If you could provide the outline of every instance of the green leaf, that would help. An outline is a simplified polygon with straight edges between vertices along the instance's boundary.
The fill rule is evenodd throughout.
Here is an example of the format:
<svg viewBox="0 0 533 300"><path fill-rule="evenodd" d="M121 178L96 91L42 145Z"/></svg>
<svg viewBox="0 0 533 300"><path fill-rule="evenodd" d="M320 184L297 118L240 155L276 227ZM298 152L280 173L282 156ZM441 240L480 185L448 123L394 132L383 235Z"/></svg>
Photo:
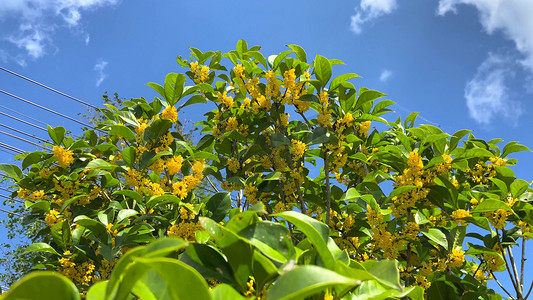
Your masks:
<svg viewBox="0 0 533 300"><path fill-rule="evenodd" d="M109 281L100 281L90 287L86 297L86 300L98 300L105 299L105 293L108 282Z"/></svg>
<svg viewBox="0 0 533 300"><path fill-rule="evenodd" d="M450 144L449 149L448 151L450 152L456 148L461 138L465 137L464 136L473 131L464 129L462 130L460 130L453 134L450 138Z"/></svg>
<svg viewBox="0 0 533 300"><path fill-rule="evenodd" d="M248 46L246 41L244 40L240 40L237 42L237 46L236 48L238 55L239 53L240 58L242 58L244 53L246 53L248 50Z"/></svg>
<svg viewBox="0 0 533 300"><path fill-rule="evenodd" d="M193 104L202 103L207 103L207 101L205 97L200 95L195 95L190 98L183 104L178 107L177 110L178 111L179 111L185 107Z"/></svg>
<svg viewBox="0 0 533 300"><path fill-rule="evenodd" d="M140 203L144 202L143 201L143 196L138 193L134 191L130 190L120 190L113 192L112 196L113 195L123 195L125 196L133 199Z"/></svg>
<svg viewBox="0 0 533 300"><path fill-rule="evenodd" d="M288 259L293 258L295 253L290 234L286 226L275 222L263 221L248 226L237 233L239 236L247 240L265 255L272 259L282 263L285 263Z"/></svg>
<svg viewBox="0 0 533 300"><path fill-rule="evenodd" d="M446 238L446 236L443 232L436 228L432 228L426 229L428 228L424 228L419 231L431 240L433 241L444 248L444 249L448 250L448 242Z"/></svg>
<svg viewBox="0 0 533 300"><path fill-rule="evenodd" d="M78 290L72 282L62 275L56 272L45 271L31 273L23 277L11 286L10 290L2 299L6 300L33 299L51 299L74 300L79 300L80 298Z"/></svg>
<svg viewBox="0 0 533 300"><path fill-rule="evenodd" d="M18 181L23 177L23 173L22 172L18 166L10 164L0 164L0 172L2 172L9 176L17 181Z"/></svg>
<svg viewBox="0 0 533 300"><path fill-rule="evenodd" d="M111 128L110 133L123 137L129 142L132 142L136 140L136 136L131 129L125 126L121 125L112 125Z"/></svg>
<svg viewBox="0 0 533 300"><path fill-rule="evenodd" d="M520 179L518 179L512 182L510 187L511 193L514 198L518 198L526 191L529 186L529 184L527 181Z"/></svg>
<svg viewBox="0 0 533 300"><path fill-rule="evenodd" d="M136 117L135 116L131 111L119 111L115 113L115 114L120 117L121 120L135 126L139 126L140 124Z"/></svg>
<svg viewBox="0 0 533 300"><path fill-rule="evenodd" d="M203 276L206 278L213 278L221 282L229 283L233 283L233 272L229 264L221 253L211 246L207 245L193 243L188 246L185 252L179 259L183 262L189 265L198 271Z"/></svg>
<svg viewBox="0 0 533 300"><path fill-rule="evenodd" d="M245 300L250 298L248 298L243 296L238 292L231 286L223 283L224 284L218 284L211 292L214 300L226 300L230 299L235 300Z"/></svg>
<svg viewBox="0 0 533 300"><path fill-rule="evenodd" d="M335 272L317 266L309 265L298 266L278 278L272 288L268 293L266 300L277 299L305 299L305 298L319 293L330 287L354 287L360 283L360 281L340 275Z"/></svg>
<svg viewBox="0 0 533 300"><path fill-rule="evenodd" d="M503 149L502 157L505 157L510 154L515 152L526 151L531 151L529 148L523 145L518 144L518 142L514 141L512 141L505 145Z"/></svg>
<svg viewBox="0 0 533 300"><path fill-rule="evenodd" d="M362 106L366 103L373 101L386 95L378 91L370 90L366 90L360 94L358 98L354 107L355 110L361 107Z"/></svg>
<svg viewBox="0 0 533 300"><path fill-rule="evenodd" d="M97 158L89 162L85 168L86 169L100 169L113 171L118 167L115 165L111 164L108 162L102 159Z"/></svg>
<svg viewBox="0 0 533 300"><path fill-rule="evenodd" d="M132 209L124 209L120 210L117 216L117 223L119 223L123 220L129 218L129 217L137 215L138 213L136 210Z"/></svg>
<svg viewBox="0 0 533 300"><path fill-rule="evenodd" d="M254 251L252 262L252 266L254 278L256 283L258 287L263 287L266 283L279 275L278 269L271 260L257 251Z"/></svg>
<svg viewBox="0 0 533 300"><path fill-rule="evenodd" d="M328 91L332 91L336 89L341 83L349 80L355 78L360 77L360 76L354 73L345 73L347 74L343 74L336 77L331 81Z"/></svg>
<svg viewBox="0 0 533 300"><path fill-rule="evenodd" d="M273 214L273 216L278 216L292 223L307 236L310 241L317 250L324 264L329 269L333 269L335 262L333 256L326 245L329 238L329 228L323 223L306 215L293 211L286 211L277 214Z"/></svg>
<svg viewBox="0 0 533 300"><path fill-rule="evenodd" d="M47 152L38 151L34 151L36 152L29 153L24 159L22 163L22 169L25 169L30 166L47 158L47 157L51 155L46 153Z"/></svg>
<svg viewBox="0 0 533 300"><path fill-rule="evenodd" d="M49 135L56 145L61 145L62 141L63 143L64 136L66 131L64 127L59 126L59 127L54 128L48 125L47 126L47 127Z"/></svg>
<svg viewBox="0 0 533 300"><path fill-rule="evenodd" d="M224 219L231 208L231 197L229 192L219 192L210 197L206 205L207 210L212 213L212 217L211 217L214 221L218 222Z"/></svg>
<svg viewBox="0 0 533 300"><path fill-rule="evenodd" d="M311 145L327 143L331 142L331 138L329 133L327 129L319 126L319 127L314 128L312 132L308 137L306 144Z"/></svg>
<svg viewBox="0 0 533 300"><path fill-rule="evenodd" d="M133 166L136 160L136 150L134 146L129 146L131 147L124 148L122 151L122 158L125 163L131 168L133 168Z"/></svg>
<svg viewBox="0 0 533 300"><path fill-rule="evenodd" d="M38 242L39 243L34 243L27 247L24 253L35 252L44 252L51 253L56 255L61 256L55 249L46 243Z"/></svg>
<svg viewBox="0 0 533 300"><path fill-rule="evenodd" d="M326 58L322 56L318 55L316 55L314 63L314 70L316 77L320 82L323 88L324 87L325 87L331 77L332 73L332 68L329 60Z"/></svg>
<svg viewBox="0 0 533 300"><path fill-rule="evenodd" d="M181 98L186 80L186 76L183 74L173 73L169 73L165 78L164 90L165 92L165 99L169 106L174 106Z"/></svg>
<svg viewBox="0 0 533 300"><path fill-rule="evenodd" d="M393 288L397 290L403 289L400 283L400 278L398 262L395 260L381 260L370 269L369 273L375 276L381 283Z"/></svg>
<svg viewBox="0 0 533 300"><path fill-rule="evenodd" d="M271 56L268 58L269 62L271 65L273 70L276 70L281 62L290 54L294 52L291 50L287 50L289 51L285 51L276 56L276 55Z"/></svg>
<svg viewBox="0 0 533 300"><path fill-rule="evenodd" d="M143 131L142 140L146 143L152 141L156 141L162 136L168 132L168 130L172 127L172 123L170 121L161 119L156 119L150 126L146 128L144 132Z"/></svg>
<svg viewBox="0 0 533 300"><path fill-rule="evenodd" d="M485 199L485 200L477 205L471 212L472 213L476 213L493 212L499 209L502 209L508 211L512 211L512 209L507 206L503 201L491 199Z"/></svg>
<svg viewBox="0 0 533 300"><path fill-rule="evenodd" d="M307 62L307 58L305 50L300 46L293 44L291 44L286 46L293 50L296 55L297 59L303 62Z"/></svg>
<svg viewBox="0 0 533 300"><path fill-rule="evenodd" d="M166 99L165 91L164 87L156 83L150 82L151 83L147 83L146 85L152 88L157 92L160 94L163 99Z"/></svg>
<svg viewBox="0 0 533 300"><path fill-rule="evenodd" d="M290 145L291 143L291 142L284 134L280 133L274 133L276 134L272 134L270 137L272 143L272 147L278 147L284 145Z"/></svg>

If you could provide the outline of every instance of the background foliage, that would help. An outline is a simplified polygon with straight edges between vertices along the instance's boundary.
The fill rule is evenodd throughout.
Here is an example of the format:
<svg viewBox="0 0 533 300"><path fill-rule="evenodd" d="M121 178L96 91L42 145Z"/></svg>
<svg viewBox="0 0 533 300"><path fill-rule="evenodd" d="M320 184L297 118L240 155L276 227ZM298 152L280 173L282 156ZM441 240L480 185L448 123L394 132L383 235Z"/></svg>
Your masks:
<svg viewBox="0 0 533 300"><path fill-rule="evenodd" d="M507 155L530 149L513 141L500 148L500 140L482 141L465 129L450 135L431 125L415 126L416 113L390 123L382 117L394 102L380 99L386 95L363 87L357 89L350 81L359 75L350 73L333 77L332 66L343 62L318 55L310 63L303 48L293 44L282 54L263 57L258 46L250 47L240 40L235 51L204 53L194 47L189 61L178 56L177 63L187 71L166 75L164 84L148 83L161 96L150 102L142 98L123 101L119 107L109 104L100 110L106 119L98 123L98 131L86 130L84 137L74 140L63 127L49 128L54 153L38 151L21 155L22 169L14 165L0 165L1 170L16 181L19 199L25 199L30 218L48 224L35 235L36 242L25 251L39 254L33 269L54 270L60 273L34 272L12 286L6 300L53 287L67 299L78 297L120 299L240 298L247 297L274 299L312 298L381 299L391 298L432 299L502 299L486 283L502 272L510 277L514 287L505 290L514 298L523 299L530 293L524 286L524 261L515 261L511 249L531 237L531 190L527 181L516 179L509 166L517 163ZM201 137L196 144L183 136L178 113L190 104L206 109L206 119L195 124L201 128ZM207 185L214 193L195 193ZM224 57L230 67L220 64Z"/></svg>

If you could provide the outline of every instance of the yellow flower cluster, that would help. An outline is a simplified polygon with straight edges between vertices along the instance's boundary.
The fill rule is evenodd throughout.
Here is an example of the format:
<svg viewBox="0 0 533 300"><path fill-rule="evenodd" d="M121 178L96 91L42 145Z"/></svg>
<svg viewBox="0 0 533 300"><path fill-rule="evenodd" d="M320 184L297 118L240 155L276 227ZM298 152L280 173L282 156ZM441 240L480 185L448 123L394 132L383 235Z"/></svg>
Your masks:
<svg viewBox="0 0 533 300"><path fill-rule="evenodd" d="M178 114L177 110L175 106L168 106L163 110L161 115L161 119L171 121L172 123L176 123L178 120Z"/></svg>
<svg viewBox="0 0 533 300"><path fill-rule="evenodd" d="M460 267L463 265L465 258L464 251L460 250L453 249L451 253L448 254L447 266L450 267Z"/></svg>
<svg viewBox="0 0 533 300"><path fill-rule="evenodd" d="M107 280L109 277L116 263L116 261L111 262L105 259L104 258L101 262L101 266L98 269L100 276L101 279L103 280Z"/></svg>
<svg viewBox="0 0 533 300"><path fill-rule="evenodd" d="M181 238L188 241L194 242L195 240L195 232L203 230L203 229L199 224L191 222L184 222L182 221L176 225L172 225L167 231L167 235L170 237L174 237Z"/></svg>
<svg viewBox="0 0 533 300"><path fill-rule="evenodd" d="M64 221L64 219L59 217L60 213L58 210L54 209L53 209L49 211L49 212L45 217L45 222L49 225L47 226L52 227L56 224Z"/></svg>
<svg viewBox="0 0 533 300"><path fill-rule="evenodd" d="M94 186L90 191L88 195L85 197L79 199L78 202L79 205L86 205L90 203L93 200L97 198L101 191L100 187L96 186Z"/></svg>
<svg viewBox="0 0 533 300"><path fill-rule="evenodd" d="M234 101L232 97L228 96L226 91L223 92L225 93L218 93L218 97L217 97L220 103L224 105L225 107L229 109L230 108L233 106Z"/></svg>
<svg viewBox="0 0 533 300"><path fill-rule="evenodd" d="M54 146L53 149L53 153L54 157L58 159L58 164L63 168L65 168L69 166L73 163L74 159L72 150L66 149L60 146Z"/></svg>
<svg viewBox="0 0 533 300"><path fill-rule="evenodd" d="M204 158L195 162L192 167L193 175L188 175L184 177L182 181L175 182L172 184L173 194L183 199L187 197L188 193L192 191L196 186L200 184L203 177L203 170L205 162Z"/></svg>
<svg viewBox="0 0 533 300"><path fill-rule="evenodd" d="M234 130L237 130L239 126L239 124L236 118L237 117L229 117L226 124L226 132L230 132Z"/></svg>
<svg viewBox="0 0 533 300"><path fill-rule="evenodd" d="M195 213L193 212L194 208L192 204L190 203L184 203L184 206L181 206L180 209L180 219L185 220L191 219L191 220L195 218Z"/></svg>
<svg viewBox="0 0 533 300"><path fill-rule="evenodd" d="M204 65L205 66L199 67L199 66L198 62L191 62L190 64L190 68L191 72L195 74L193 81L198 84L198 83L202 83L206 82L209 76L210 67L209 69L209 67Z"/></svg>
<svg viewBox="0 0 533 300"><path fill-rule="evenodd" d="M307 92L304 86L306 85L302 82L296 82L295 69L291 69L284 72L283 84L286 89L284 93L284 97L282 103L285 104L294 105L298 113L303 113L309 110L311 103L310 101L299 100L301 96L305 95Z"/></svg>
<svg viewBox="0 0 533 300"><path fill-rule="evenodd" d="M305 152L306 148L306 144L298 140L292 139L291 144L292 144L293 156L293 160L296 161L300 160L303 156Z"/></svg>
<svg viewBox="0 0 533 300"><path fill-rule="evenodd" d="M236 173L239 171L240 165L240 164L237 158L233 158L233 157L229 159L227 163L228 167L228 168L231 172Z"/></svg>
<svg viewBox="0 0 533 300"><path fill-rule="evenodd" d="M452 160L453 160L451 156L444 154L442 154L442 158L446 161L445 162L436 164L436 166L435 167L438 174L443 175L449 172L452 167Z"/></svg>
<svg viewBox="0 0 533 300"><path fill-rule="evenodd" d="M463 225L466 221L463 219L467 217L471 217L471 216L470 212L463 209L459 209L452 212L452 216L455 222L461 225Z"/></svg>
<svg viewBox="0 0 533 300"><path fill-rule="evenodd" d="M176 155L178 156L173 156L173 157L167 160L165 166L167 171L170 176L174 175L180 172L182 165L183 161L183 157L180 155Z"/></svg>
<svg viewBox="0 0 533 300"><path fill-rule="evenodd" d="M237 64L233 69L235 74L238 78L243 79L245 78L244 73L245 69L242 64Z"/></svg>
<svg viewBox="0 0 533 300"><path fill-rule="evenodd" d="M249 183L245 185L244 194L245 197L247 198L248 204L253 205L255 205L257 202L258 201L257 196L258 188L254 185L250 183Z"/></svg>
<svg viewBox="0 0 533 300"><path fill-rule="evenodd" d="M360 123L358 129L359 135L363 137L366 137L371 127L371 121L364 121Z"/></svg>
<svg viewBox="0 0 533 300"><path fill-rule="evenodd" d="M132 168L128 168L128 170L126 174L124 174L126 185L128 185L132 187L139 187L142 182L142 173Z"/></svg>
<svg viewBox="0 0 533 300"><path fill-rule="evenodd" d="M341 133L348 127L349 128L353 126L354 118L352 114L348 112L342 117L344 118L339 119L336 125L336 132L340 134Z"/></svg>
<svg viewBox="0 0 533 300"><path fill-rule="evenodd" d="M280 84L278 80L275 75L275 71L269 70L271 71L266 72L265 77L267 80L267 84L265 93L267 98L273 97L271 98L277 99L280 95Z"/></svg>
<svg viewBox="0 0 533 300"><path fill-rule="evenodd" d="M44 178L48 178L51 175L57 171L58 171L58 168L56 167L48 169L49 168L43 167L39 173L40 176Z"/></svg>
<svg viewBox="0 0 533 300"><path fill-rule="evenodd" d="M407 213L408 208L414 207L417 201L426 197L430 190L423 188L425 184L429 184L434 180L430 173L423 171L423 162L417 150L410 151L408 158L408 168L405 169L402 174L394 177L395 182L393 186L398 187L413 185L419 187L407 191L393 198L394 205L389 208L393 210L392 214L396 217L402 216Z"/></svg>
<svg viewBox="0 0 533 300"><path fill-rule="evenodd" d="M489 212L485 213L485 217L487 217L492 225L497 229L502 229L504 228L506 224L507 216L511 214L511 213L506 210L502 209L499 209L493 212Z"/></svg>
<svg viewBox="0 0 533 300"><path fill-rule="evenodd" d="M329 108L329 100L328 93L324 91L319 94L319 99L321 106L321 110L319 111L319 115L317 116L317 120L320 125L325 128L327 128L333 125L332 120L331 111Z"/></svg>
<svg viewBox="0 0 533 300"><path fill-rule="evenodd" d="M78 265L69 258L62 258L58 261L60 262L60 266L57 271L71 280L78 285L89 285L97 280L93 273L95 269L95 266L92 262L92 260L85 261ZM71 253L68 251L64 254L68 255Z"/></svg>

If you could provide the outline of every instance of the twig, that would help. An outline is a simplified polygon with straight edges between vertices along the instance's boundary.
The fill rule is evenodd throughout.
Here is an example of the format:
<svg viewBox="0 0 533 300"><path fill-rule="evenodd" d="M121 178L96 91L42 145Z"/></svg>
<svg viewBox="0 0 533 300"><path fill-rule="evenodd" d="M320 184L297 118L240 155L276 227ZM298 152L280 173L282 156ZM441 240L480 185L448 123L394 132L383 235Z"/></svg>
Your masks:
<svg viewBox="0 0 533 300"><path fill-rule="evenodd" d="M326 196L327 204L326 202L327 207L326 216L326 223L329 227L330 216L331 198L331 196L329 172L328 155L328 151L326 147L324 147L324 167L326 183Z"/></svg>
<svg viewBox="0 0 533 300"><path fill-rule="evenodd" d="M516 283L509 267L509 263L507 261L506 255L505 255L503 246L502 246L500 234L499 235L498 229L495 229L496 232L498 237L498 243L500 250L501 253L505 263L507 272L508 272L510 278L514 288L515 288L516 291L518 291L517 283Z"/></svg>
<svg viewBox="0 0 533 300"><path fill-rule="evenodd" d="M525 260L526 260L525 255L525 244L526 240L525 237L522 237L522 246L521 263L520 284L522 288L522 295L523 293L524 282L524 278Z"/></svg>
<svg viewBox="0 0 533 300"><path fill-rule="evenodd" d="M517 299L513 297L503 286L498 280L492 271L490 271L491 274L497 283L503 291L507 293L507 294L511 299L515 300Z"/></svg>
<svg viewBox="0 0 533 300"><path fill-rule="evenodd" d="M533 288L533 281L532 281L529 289L527 294L524 299L527 299L529 296Z"/></svg>
<svg viewBox="0 0 533 300"><path fill-rule="evenodd" d="M519 277L516 265L512 251L511 247L507 247L511 263L512 263L513 271L515 275L515 281L516 279L518 289L517 290L517 296L518 298L522 298L523 294L523 289L522 285L517 281L519 281Z"/></svg>
<svg viewBox="0 0 533 300"><path fill-rule="evenodd" d="M217 192L219 192L218 188L216 186L209 177L209 176L204 177L206 178L213 189Z"/></svg>

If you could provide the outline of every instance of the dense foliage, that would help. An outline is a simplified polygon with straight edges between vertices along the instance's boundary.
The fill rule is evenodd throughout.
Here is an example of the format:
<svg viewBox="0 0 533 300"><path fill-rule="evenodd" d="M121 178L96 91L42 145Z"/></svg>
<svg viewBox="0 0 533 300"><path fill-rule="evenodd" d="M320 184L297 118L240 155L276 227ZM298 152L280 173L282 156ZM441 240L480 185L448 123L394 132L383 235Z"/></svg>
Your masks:
<svg viewBox="0 0 533 300"><path fill-rule="evenodd" d="M516 179L509 166L517 163L507 155L529 149L512 141L500 149L499 140L483 141L463 130L450 135L431 125L415 126L416 113L390 123L381 117L394 102L379 99L386 95L363 87L358 89L349 81L359 76L352 73L332 77L332 66L343 62L318 55L308 64L305 50L293 44L288 51L265 58L257 45L249 49L245 41L239 41L236 50L227 53L193 50L189 61L178 57L177 63L188 70L167 75L163 85L148 83L161 96L150 102L142 98L122 102L121 108L108 105L101 110L107 119L78 139L66 136L64 127L48 128L54 144L52 153L39 151L21 155L22 169L14 165L0 165L1 170L13 178L19 188L18 197L25 200L31 217L46 223L27 252L38 252L41 258L34 268L53 272L34 272L15 284L4 299L14 299L37 291L70 300L82 296L92 299L187 299L235 299L246 297L273 299L323 298L328 299L384 299L388 298L435 299L502 299L486 285L500 272L510 276L514 287L508 292L518 299L526 299L523 276L519 276L511 248L531 237L530 231L533 193L527 181ZM198 122L202 135L197 143L191 143L180 134L178 112L191 104L207 111L205 120ZM204 197L194 191L204 182L214 190ZM225 58L230 69L220 63Z"/></svg>

